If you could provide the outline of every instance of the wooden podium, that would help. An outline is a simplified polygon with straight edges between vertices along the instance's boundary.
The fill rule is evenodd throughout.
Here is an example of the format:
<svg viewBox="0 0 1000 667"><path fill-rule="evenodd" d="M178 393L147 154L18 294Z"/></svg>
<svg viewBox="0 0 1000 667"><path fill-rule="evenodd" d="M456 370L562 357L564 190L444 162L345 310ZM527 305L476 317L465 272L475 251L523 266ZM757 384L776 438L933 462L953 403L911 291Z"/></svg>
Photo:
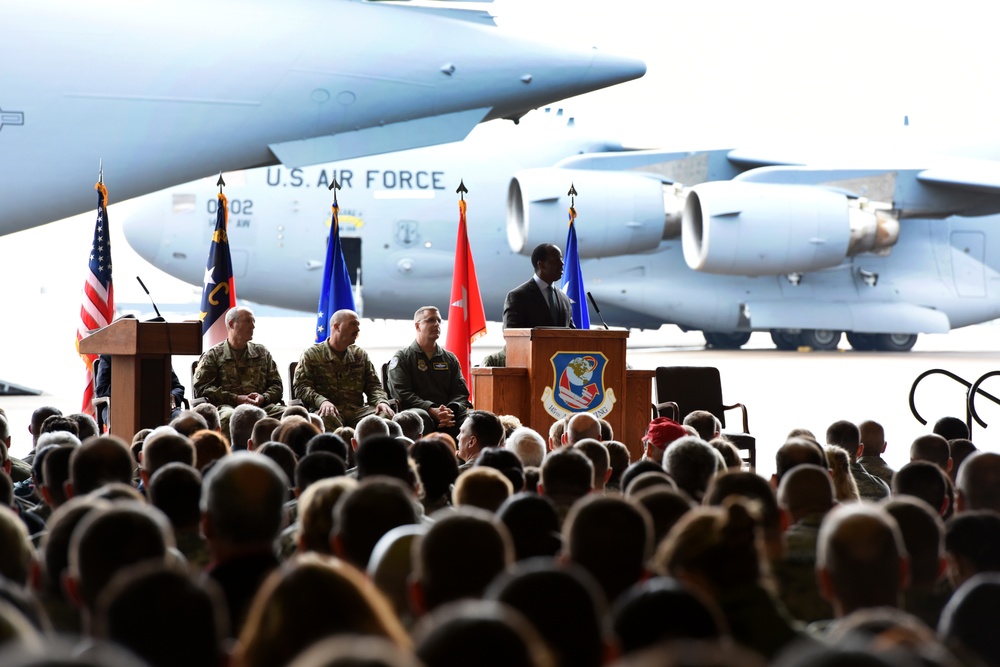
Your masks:
<svg viewBox="0 0 1000 667"><path fill-rule="evenodd" d="M634 461L641 455L641 441L650 420L653 371L626 370L626 343L629 333L624 330L582 330L555 328L509 329L504 332L507 345L507 368L472 368L472 388L476 407L500 414L518 415L523 423L547 438L549 428L555 420L567 414L587 411L611 423L617 440L625 442Z"/></svg>
<svg viewBox="0 0 1000 667"><path fill-rule="evenodd" d="M169 323L165 322L141 322L135 319L120 319L80 340L80 352L91 354L107 354L112 356L110 419L110 432L130 443L135 433L144 428L152 428L167 423L170 414L171 354L192 355L202 352L202 331L200 322Z"/></svg>

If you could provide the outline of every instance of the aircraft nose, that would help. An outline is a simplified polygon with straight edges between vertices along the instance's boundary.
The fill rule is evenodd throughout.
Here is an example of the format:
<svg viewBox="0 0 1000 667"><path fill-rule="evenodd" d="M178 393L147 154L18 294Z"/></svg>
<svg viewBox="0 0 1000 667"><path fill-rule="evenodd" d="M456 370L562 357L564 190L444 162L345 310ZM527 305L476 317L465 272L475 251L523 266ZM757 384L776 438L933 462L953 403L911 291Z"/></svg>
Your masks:
<svg viewBox="0 0 1000 667"><path fill-rule="evenodd" d="M593 90L640 78L646 74L646 64L641 59L607 53L594 48L592 52L593 57L589 68L584 74L589 83L588 89Z"/></svg>

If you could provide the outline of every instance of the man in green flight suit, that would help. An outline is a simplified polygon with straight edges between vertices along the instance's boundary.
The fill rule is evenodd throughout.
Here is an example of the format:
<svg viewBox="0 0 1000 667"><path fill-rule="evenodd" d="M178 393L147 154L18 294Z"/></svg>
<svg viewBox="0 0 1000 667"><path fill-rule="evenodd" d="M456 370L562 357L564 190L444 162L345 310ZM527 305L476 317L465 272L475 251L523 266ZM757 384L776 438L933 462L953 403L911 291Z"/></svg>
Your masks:
<svg viewBox="0 0 1000 667"><path fill-rule="evenodd" d="M293 383L295 395L309 409L322 417L326 431L332 431L342 426L355 427L363 417L373 414L391 418L394 413L367 353L361 348L354 344L360 332L360 319L355 311L344 309L334 313L329 320L329 336L326 341L313 345L304 351L295 370Z"/></svg>

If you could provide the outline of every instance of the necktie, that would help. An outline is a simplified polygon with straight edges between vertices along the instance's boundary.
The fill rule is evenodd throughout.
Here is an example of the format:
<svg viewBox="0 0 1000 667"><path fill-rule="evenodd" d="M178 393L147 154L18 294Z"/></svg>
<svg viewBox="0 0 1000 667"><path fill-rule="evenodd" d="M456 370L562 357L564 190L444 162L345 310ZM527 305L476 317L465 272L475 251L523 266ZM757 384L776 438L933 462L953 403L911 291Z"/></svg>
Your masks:
<svg viewBox="0 0 1000 667"><path fill-rule="evenodd" d="M548 297L551 315L554 325L558 326L560 324L559 317L559 311L558 302L555 296L554 290L551 284L548 287Z"/></svg>

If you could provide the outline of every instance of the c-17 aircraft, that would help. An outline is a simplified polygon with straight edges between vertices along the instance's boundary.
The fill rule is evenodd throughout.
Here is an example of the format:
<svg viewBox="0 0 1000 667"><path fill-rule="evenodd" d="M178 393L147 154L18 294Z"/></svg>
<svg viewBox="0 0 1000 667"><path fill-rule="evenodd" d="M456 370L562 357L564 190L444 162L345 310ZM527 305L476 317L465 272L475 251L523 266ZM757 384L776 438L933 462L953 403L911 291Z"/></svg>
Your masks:
<svg viewBox="0 0 1000 667"><path fill-rule="evenodd" d="M461 179L468 187L468 227L487 318L499 320L505 294L531 274L529 253L540 242L565 243L569 185L576 187L577 227L584 279L609 324L654 329L666 323L704 332L708 346L738 349L754 331L768 331L779 349L836 349L844 331L854 350L910 350L920 333L942 332L1000 317L1000 240L1000 163L969 159L851 168L830 163L811 167L749 150L630 151L584 133L574 122L553 112L527 118L515 134L486 124L464 142L334 163L311 169L270 168L246 171L229 180L230 236L239 297L308 312L316 309L330 220L328 186L335 177L340 183L341 227L347 261L361 284L365 317L408 318L417 305L428 303L447 311L458 217L455 189ZM215 217L213 183L207 179L143 198L123 223L127 240L142 257L173 276L200 285Z"/></svg>
<svg viewBox="0 0 1000 667"><path fill-rule="evenodd" d="M0 41L8 58L0 74L0 236L93 209L96 199L92 187L102 162L112 201L120 201L219 172L280 163L292 168L339 159L461 140L481 120L516 119L535 107L643 76L643 62L569 44L554 46L517 37L498 29L487 12L358 0L292 0L280 3L257 0L92 1L40 0L7 7L0 22Z"/></svg>

